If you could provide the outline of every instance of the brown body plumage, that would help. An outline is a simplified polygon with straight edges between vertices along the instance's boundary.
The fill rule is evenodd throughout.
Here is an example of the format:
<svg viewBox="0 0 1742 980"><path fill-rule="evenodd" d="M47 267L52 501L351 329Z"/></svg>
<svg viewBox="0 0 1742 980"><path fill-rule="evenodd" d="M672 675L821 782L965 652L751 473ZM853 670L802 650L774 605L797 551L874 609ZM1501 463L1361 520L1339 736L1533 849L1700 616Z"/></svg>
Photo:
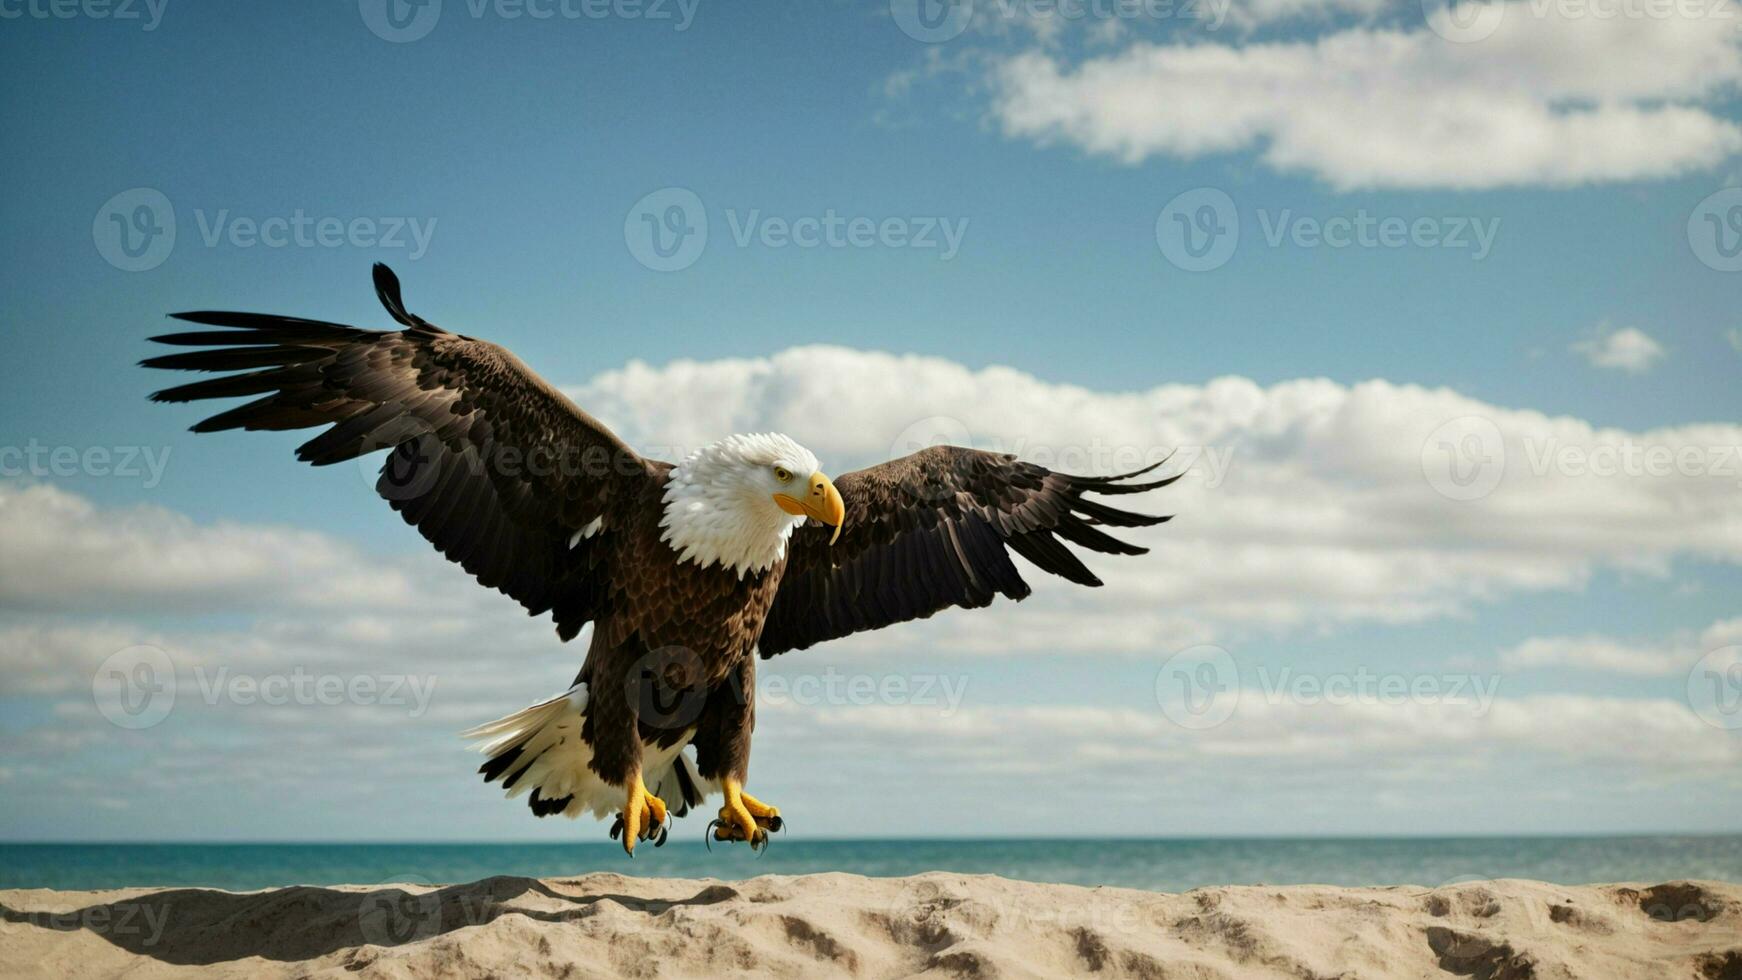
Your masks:
<svg viewBox="0 0 1742 980"><path fill-rule="evenodd" d="M194 430L329 428L297 449L299 458L323 466L389 448L376 489L424 537L483 584L510 594L533 614L550 612L564 641L591 621L595 632L567 706L559 698L479 730L496 739L482 773L516 793L532 778L529 806L539 815L597 810L590 780L628 790L626 847L652 832L633 810L647 759L663 760L670 772L647 788L649 814L663 819L664 804L681 814L715 787L728 799L722 820L755 823L720 839L750 839L780 818L740 790L748 772L755 660L864 630L1031 593L1008 552L1075 583L1101 584L1064 543L1113 554L1144 553L1099 528L1153 525L1166 519L1117 510L1087 495L1135 493L1170 483L1063 475L1006 455L943 445L829 481L815 472L809 498L781 503L793 517L764 565L710 561L672 538L674 464L643 458L500 347L437 328L404 309L396 277L378 264L374 276L379 299L404 330L381 332L298 318L223 312L178 313L177 318L224 329L165 335L158 342L205 349L148 359L149 367L241 372L160 391L157 401L259 396L194 426ZM568 772L554 760L585 758L586 773ZM695 749L693 764L680 757L685 743Z"/></svg>

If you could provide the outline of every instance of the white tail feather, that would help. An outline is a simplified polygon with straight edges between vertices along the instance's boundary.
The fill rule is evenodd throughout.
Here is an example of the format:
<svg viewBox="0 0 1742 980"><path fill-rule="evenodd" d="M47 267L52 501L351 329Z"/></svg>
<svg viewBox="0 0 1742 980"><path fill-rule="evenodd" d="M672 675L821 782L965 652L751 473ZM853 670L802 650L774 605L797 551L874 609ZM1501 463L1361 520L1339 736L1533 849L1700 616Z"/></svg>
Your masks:
<svg viewBox="0 0 1742 980"><path fill-rule="evenodd" d="M528 803L538 817L558 813L573 818L587 812L601 819L622 809L625 788L604 782L590 766L593 748L580 737L589 696L585 684L578 684L564 694L462 733L462 737L482 743L479 749L490 757L483 770L488 782L503 780L508 799L531 793ZM701 779L692 760L683 753L691 734L666 748L644 742L642 762L643 783L679 816L688 810L677 766L682 766L690 784L704 796L719 790L716 785Z"/></svg>

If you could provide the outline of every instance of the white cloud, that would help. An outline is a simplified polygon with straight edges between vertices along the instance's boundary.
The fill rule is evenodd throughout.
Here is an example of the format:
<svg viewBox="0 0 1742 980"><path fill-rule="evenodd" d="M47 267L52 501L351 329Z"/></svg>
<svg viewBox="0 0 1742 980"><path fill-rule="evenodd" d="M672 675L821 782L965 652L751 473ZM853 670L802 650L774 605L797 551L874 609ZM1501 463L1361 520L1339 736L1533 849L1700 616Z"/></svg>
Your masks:
<svg viewBox="0 0 1742 980"><path fill-rule="evenodd" d="M1126 37L1181 26L1216 31L1230 25L1242 32L1277 23L1344 16L1367 20L1385 11L1387 0L1154 0L1150 2L1105 3L1100 0L986 0L972 5L964 33L980 39L1026 42L1058 48L1080 37L1089 44L1110 45Z"/></svg>
<svg viewBox="0 0 1742 980"><path fill-rule="evenodd" d="M1358 770L1364 779L1440 778L1447 768L1486 769L1504 764L1603 765L1626 767L1633 774L1695 774L1742 762L1742 744L1677 701L1556 694L1497 699L1486 712L1469 703L1312 703L1267 697L1263 691L1251 688L1221 696L1237 703L1227 720L1209 729L1187 729L1174 724L1159 712L1086 705L974 705L951 712L916 706L880 706L859 708L774 706L766 712L770 728L822 755L872 741L919 764L970 771L995 758L1002 774L1018 771L1039 778L1110 779L1134 766L1187 778L1192 774L1237 768L1246 779L1267 780L1308 767L1321 779L1333 768Z"/></svg>
<svg viewBox="0 0 1742 980"><path fill-rule="evenodd" d="M416 582L403 568L368 560L351 547L319 532L221 522L201 525L183 515L150 505L102 510L86 499L49 484L0 483L0 552L8 557L0 567L0 601L15 609L152 610L219 608L251 603L319 607L360 603L399 608L416 601ZM392 517L383 504L384 520Z"/></svg>
<svg viewBox="0 0 1742 980"><path fill-rule="evenodd" d="M1386 0L1225 0L1228 9L1226 18L1238 27L1248 30L1262 25L1313 18L1323 18L1339 14L1350 14L1369 19L1384 11L1387 6Z"/></svg>
<svg viewBox="0 0 1742 980"><path fill-rule="evenodd" d="M1582 355L1595 367L1625 371L1629 373L1643 373L1663 357L1664 351L1661 345L1647 334L1637 328L1628 327L1606 332L1594 338L1575 343L1572 349Z"/></svg>
<svg viewBox="0 0 1742 980"><path fill-rule="evenodd" d="M676 454L730 431L782 429L812 448L836 472L904 453L933 432L1076 472L1110 472L1154 461L1175 447L1196 465L1176 487L1127 502L1140 509L1179 515L1170 525L1126 535L1157 550L1151 558L1091 559L1108 588L1088 593L1035 575L1037 595L1005 616L1000 640L1036 649L1153 650L1159 637L1185 644L1229 629L1314 627L1354 621L1411 622L1460 613L1480 601L1543 590L1579 589L1598 567L1619 567L1661 575L1679 555L1742 563L1741 425L1705 425L1632 432L1490 405L1453 392L1373 381L1350 387L1319 379L1264 386L1239 378L1126 392L1102 392L1046 382L1004 367L979 370L932 358L807 346L764 358L627 366L569 391L578 401L652 453ZM1492 493L1469 501L1442 496L1424 475L1424 467L1451 465L1432 438L1447 422L1473 416L1492 424L1500 473ZM971 646L980 624L971 617L944 617L915 629ZM870 645L913 641L906 633L857 641Z"/></svg>
<svg viewBox="0 0 1742 980"><path fill-rule="evenodd" d="M1000 612L1000 629L988 633L984 613L963 613L849 641L863 648L902 649L929 642L968 652L1167 652L1194 643L1360 622L1411 623L1466 613L1486 602L1547 590L1576 590L1603 567L1660 576L1680 557L1742 564L1742 425L1702 425L1633 432L1489 405L1452 392L1374 381L1352 386L1307 379L1264 387L1240 377L1121 393L1050 383L1004 367L973 370L947 360L808 346L764 358L626 366L570 391L580 402L652 454L671 459L731 431L784 430L812 447L834 473L906 453L934 434L1075 472L1105 473L1137 467L1179 450L1169 469L1187 468L1187 478L1167 490L1121 501L1135 509L1178 515L1172 524L1120 534L1154 550L1144 558L1086 557L1109 585L1091 592L1030 570L1036 596ZM125 613L249 609L265 614L270 644L303 644L310 617L282 612L318 610L321 633L306 643L361 648L446 649L474 641L464 623L483 619L537 638L550 628L431 553L391 560L375 559L321 533L227 523L203 524L155 507L105 509L52 486L0 484L0 600L15 611ZM1472 417L1491 426L1495 459L1462 460L1445 455L1444 424ZM1466 463L1494 469L1493 492L1470 500L1446 495L1445 468ZM55 648L46 633L28 644L39 651Z"/></svg>
<svg viewBox="0 0 1742 980"><path fill-rule="evenodd" d="M1217 43L1133 44L1121 52L1068 65L1053 54L1033 51L1002 59L992 71L993 114L1007 135L1047 143L1063 142L1131 164L1156 156L1188 158L1253 149L1275 170L1313 174L1339 188L1553 186L1666 177L1717 166L1742 149L1742 128L1709 107L1742 77L1742 54L1732 20L1719 16L1632 18L1569 17L1558 6L1519 2L1507 3L1496 33L1476 43L1454 44L1428 30L1352 28L1309 40L1237 45Z"/></svg>
<svg viewBox="0 0 1742 980"><path fill-rule="evenodd" d="M1569 667L1577 669L1640 676L1670 676L1687 673L1702 656L1715 649L1742 643L1742 618L1715 622L1697 635L1684 633L1656 642L1630 641L1602 635L1532 637L1500 654L1501 669L1511 672L1524 669Z"/></svg>

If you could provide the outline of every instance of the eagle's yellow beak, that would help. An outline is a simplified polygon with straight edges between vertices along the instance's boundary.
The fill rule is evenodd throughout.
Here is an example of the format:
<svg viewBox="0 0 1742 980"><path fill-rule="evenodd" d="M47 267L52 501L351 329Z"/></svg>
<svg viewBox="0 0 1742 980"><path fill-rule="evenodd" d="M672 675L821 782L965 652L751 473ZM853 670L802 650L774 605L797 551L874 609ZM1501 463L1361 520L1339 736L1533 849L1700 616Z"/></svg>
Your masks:
<svg viewBox="0 0 1742 980"><path fill-rule="evenodd" d="M845 514L844 502L838 490L827 476L819 471L812 474L804 481L808 489L802 499L783 493L774 494L773 499L782 510L792 515L809 517L836 528L830 539L831 546L839 538Z"/></svg>

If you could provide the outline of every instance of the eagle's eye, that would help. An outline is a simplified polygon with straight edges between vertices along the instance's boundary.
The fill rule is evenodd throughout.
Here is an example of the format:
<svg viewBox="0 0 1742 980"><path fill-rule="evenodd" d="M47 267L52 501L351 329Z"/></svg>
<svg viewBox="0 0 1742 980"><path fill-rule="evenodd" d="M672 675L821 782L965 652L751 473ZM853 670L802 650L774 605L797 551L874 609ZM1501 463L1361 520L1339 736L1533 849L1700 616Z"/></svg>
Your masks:
<svg viewBox="0 0 1742 980"><path fill-rule="evenodd" d="M774 474L777 480L782 483L790 482L792 478L792 473L783 467L778 466L774 468Z"/></svg>

